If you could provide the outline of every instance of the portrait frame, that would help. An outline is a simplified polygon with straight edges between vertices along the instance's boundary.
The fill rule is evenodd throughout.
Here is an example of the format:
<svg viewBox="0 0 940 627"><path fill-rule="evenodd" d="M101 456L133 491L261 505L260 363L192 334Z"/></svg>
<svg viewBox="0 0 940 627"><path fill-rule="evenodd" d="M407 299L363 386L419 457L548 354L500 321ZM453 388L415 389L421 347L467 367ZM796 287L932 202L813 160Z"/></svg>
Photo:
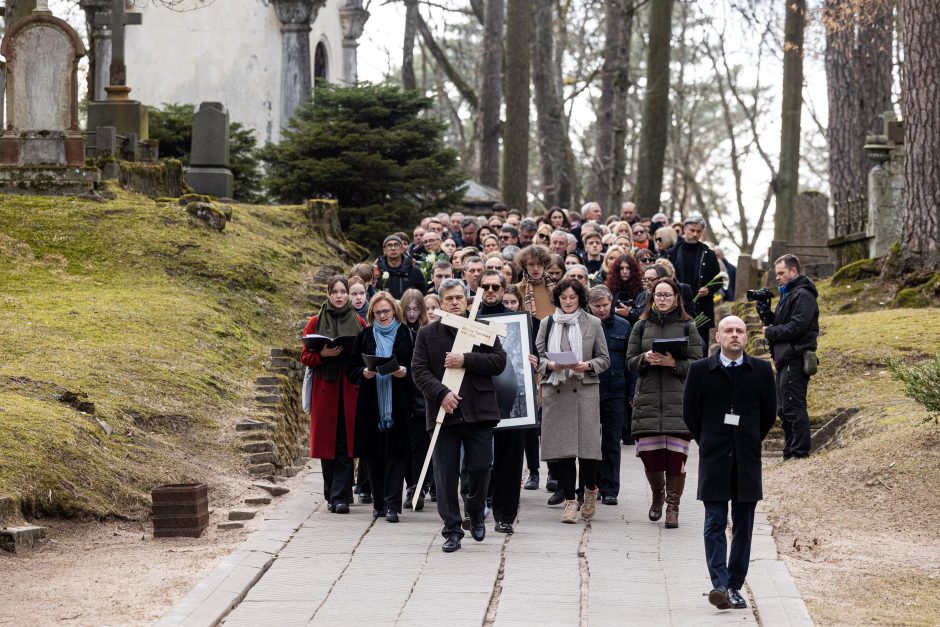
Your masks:
<svg viewBox="0 0 940 627"><path fill-rule="evenodd" d="M493 319L507 326L507 335L499 340L515 372L517 380L516 397L510 417L501 419L495 429L509 429L533 428L538 426L538 406L535 373L528 360L533 342L533 328L531 316L526 312L509 312L497 314L479 315L480 319Z"/></svg>

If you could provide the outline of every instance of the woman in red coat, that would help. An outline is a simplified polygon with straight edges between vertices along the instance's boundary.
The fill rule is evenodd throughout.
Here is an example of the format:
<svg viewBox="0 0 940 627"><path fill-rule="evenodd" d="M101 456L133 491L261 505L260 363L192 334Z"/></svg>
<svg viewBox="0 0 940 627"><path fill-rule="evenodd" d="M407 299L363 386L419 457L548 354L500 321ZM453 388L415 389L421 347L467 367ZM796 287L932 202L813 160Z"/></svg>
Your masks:
<svg viewBox="0 0 940 627"><path fill-rule="evenodd" d="M348 355L343 355L343 347L325 348L319 351L302 350L301 362L313 370L311 398L311 425L310 429L311 457L320 459L324 483L324 494L331 512L342 514L348 513L352 494L354 431L358 386L349 383L345 376ZM328 299L307 324L304 335L317 334L333 338L358 335L366 323L356 312L348 295L349 285L345 276L337 275L327 281Z"/></svg>

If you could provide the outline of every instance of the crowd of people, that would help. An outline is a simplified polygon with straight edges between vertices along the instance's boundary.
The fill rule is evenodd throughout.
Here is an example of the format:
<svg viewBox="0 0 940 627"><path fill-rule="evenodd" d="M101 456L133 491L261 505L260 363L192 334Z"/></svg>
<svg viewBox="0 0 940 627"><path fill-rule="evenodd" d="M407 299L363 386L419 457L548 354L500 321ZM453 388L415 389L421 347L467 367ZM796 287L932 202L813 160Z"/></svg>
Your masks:
<svg viewBox="0 0 940 627"><path fill-rule="evenodd" d="M734 269L719 249L702 242L706 221L696 213L674 223L661 213L645 218L627 201L618 214L603 221L601 206L588 202L579 213L555 207L536 219L497 204L489 217L441 214L424 218L412 233L389 233L378 258L328 280L328 299L307 325L304 334L356 338L351 348L304 348L301 359L309 370L312 456L322 461L325 500L331 513L347 514L354 499L372 504L374 517L396 524L405 509L423 510L426 500L434 501L443 522L444 552L458 551L465 530L478 542L486 537L485 519L491 512L497 533L514 533L521 491L541 488L540 461L547 462L548 506L561 506L560 522L571 524L595 518L598 504L618 506L622 445L634 445L650 489L649 520L678 528L690 441L697 441L705 465L710 450L720 450L725 459L700 474L699 495L707 505L706 546L718 607L741 607L743 529L754 511L735 503L760 499L760 444L780 410L772 377L768 391L764 366L742 354L748 335L739 318L724 318L713 336L716 300L733 299ZM494 429L502 417L493 380L508 364L500 341L463 352L451 351L458 330L439 317L464 316L479 295L479 315L524 312L535 330L527 357L538 385L539 424L530 429ZM717 367L728 372L726 394L730 400L716 420L710 397L698 389ZM731 501L735 530L730 562L725 561L720 503ZM794 456L806 454L800 414L791 425ZM436 425L439 430L427 480L417 485ZM446 370L460 368L465 372L459 391L443 385ZM782 261L787 281L799 276L799 261L790 255ZM381 373L366 361L373 356L398 365ZM702 363L704 369L691 397L687 377ZM771 326L766 333L782 338L794 331ZM786 385L797 386L806 382L792 374ZM683 348L661 351L661 340ZM705 359L712 336L718 349Z"/></svg>

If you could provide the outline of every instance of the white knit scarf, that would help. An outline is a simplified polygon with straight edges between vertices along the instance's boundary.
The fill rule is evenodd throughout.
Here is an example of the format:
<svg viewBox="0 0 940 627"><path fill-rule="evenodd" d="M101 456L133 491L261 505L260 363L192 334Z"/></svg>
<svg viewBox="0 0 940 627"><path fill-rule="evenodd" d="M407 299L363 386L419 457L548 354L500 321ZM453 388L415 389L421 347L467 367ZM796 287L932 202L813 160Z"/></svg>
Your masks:
<svg viewBox="0 0 940 627"><path fill-rule="evenodd" d="M554 322L552 326L548 340L548 351L555 352L561 352L565 350L573 351L578 361L583 361L582 340L582 335L580 327L580 318L587 314L580 308L575 312L568 314L564 313L559 307L552 316ZM569 376L576 376L583 379L583 373L572 371L568 369L553 370L549 378L549 383L556 386L566 381ZM563 331L567 339L567 347L563 347L562 335Z"/></svg>

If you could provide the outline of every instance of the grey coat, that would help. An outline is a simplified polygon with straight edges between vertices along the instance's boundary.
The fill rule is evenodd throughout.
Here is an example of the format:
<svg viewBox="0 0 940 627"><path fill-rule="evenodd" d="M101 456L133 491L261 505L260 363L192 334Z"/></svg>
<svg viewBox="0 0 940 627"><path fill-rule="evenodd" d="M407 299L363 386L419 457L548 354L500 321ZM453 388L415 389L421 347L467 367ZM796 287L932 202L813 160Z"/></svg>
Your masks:
<svg viewBox="0 0 940 627"><path fill-rule="evenodd" d="M649 319L636 323L631 334L627 355L627 366L630 372L639 374L632 416L631 432L634 437L643 437L663 434L690 437L688 429L683 419L683 387L690 363L702 358L702 345L700 337L692 321L679 321L677 309L663 316L652 309ZM653 339L682 338L688 334L688 359L678 360L675 369L649 365L643 358L643 354L652 349Z"/></svg>
<svg viewBox="0 0 940 627"><path fill-rule="evenodd" d="M544 357L548 344L547 330L550 325L547 318L541 322L536 341L539 358L539 371L541 375L542 417L540 450L542 460L555 460L576 457L601 460L601 434L600 419L599 374L608 369L610 360L601 320L585 312L579 323L582 335L582 356L593 364L593 371L585 372L582 380L573 375L556 387L549 382L548 360ZM562 349L568 350L567 337L562 335Z"/></svg>

